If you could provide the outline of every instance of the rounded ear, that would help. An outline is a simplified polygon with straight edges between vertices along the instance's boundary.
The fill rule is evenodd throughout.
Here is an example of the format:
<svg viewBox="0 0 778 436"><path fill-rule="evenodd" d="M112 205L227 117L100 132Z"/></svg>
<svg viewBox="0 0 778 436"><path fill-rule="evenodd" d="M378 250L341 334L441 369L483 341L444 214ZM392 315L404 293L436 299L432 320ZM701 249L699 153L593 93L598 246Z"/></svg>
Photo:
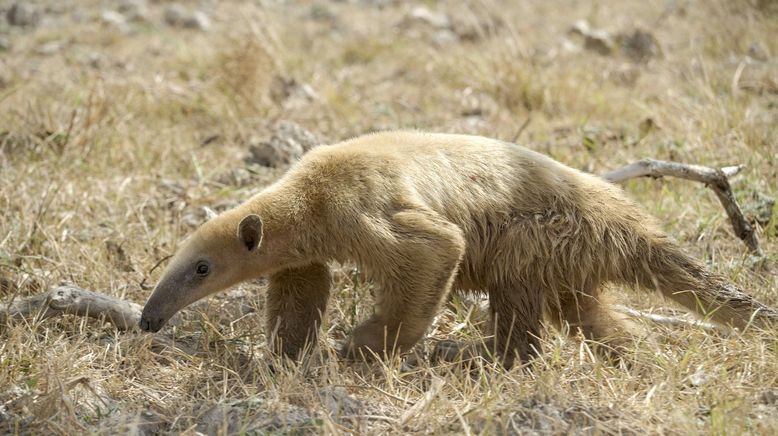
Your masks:
<svg viewBox="0 0 778 436"><path fill-rule="evenodd" d="M248 251L252 251L260 245L263 234L263 224L261 218L255 214L250 214L242 219L238 227L238 238L244 245Z"/></svg>

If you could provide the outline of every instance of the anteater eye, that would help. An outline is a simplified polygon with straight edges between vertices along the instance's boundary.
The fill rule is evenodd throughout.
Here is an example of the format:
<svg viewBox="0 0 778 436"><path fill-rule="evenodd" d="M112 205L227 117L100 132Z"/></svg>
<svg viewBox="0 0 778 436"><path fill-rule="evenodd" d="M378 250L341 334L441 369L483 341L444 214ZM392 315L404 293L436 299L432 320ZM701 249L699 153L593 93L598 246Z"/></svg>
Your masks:
<svg viewBox="0 0 778 436"><path fill-rule="evenodd" d="M196 273L201 276L206 276L209 272L209 266L207 262L205 261L201 261L197 263L196 268Z"/></svg>

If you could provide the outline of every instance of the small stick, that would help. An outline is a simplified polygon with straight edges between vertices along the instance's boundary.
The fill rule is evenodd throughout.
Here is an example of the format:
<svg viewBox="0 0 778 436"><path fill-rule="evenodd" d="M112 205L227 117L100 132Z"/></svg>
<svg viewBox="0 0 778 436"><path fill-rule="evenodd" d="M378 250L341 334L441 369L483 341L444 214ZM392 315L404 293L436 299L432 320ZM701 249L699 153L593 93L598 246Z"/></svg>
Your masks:
<svg viewBox="0 0 778 436"><path fill-rule="evenodd" d="M522 124L516 132L513 137L511 141L513 143L515 143L519 138L524 131L528 126L532 120L531 116L528 116L527 118Z"/></svg>
<svg viewBox="0 0 778 436"><path fill-rule="evenodd" d="M743 169L744 165L715 168L651 159L643 159L633 163L609 172L601 176L606 180L617 184L632 178L643 177L656 177L671 176L703 183L714 191L725 210L735 233L747 246L753 254L761 256L762 252L754 229L744 216L733 194L728 178L737 174Z"/></svg>
<svg viewBox="0 0 778 436"><path fill-rule="evenodd" d="M712 323L698 320L678 318L640 311L621 305L614 305L613 309L634 318L644 319L650 321L660 324L676 327L681 326L699 327L708 332L726 332L726 330Z"/></svg>

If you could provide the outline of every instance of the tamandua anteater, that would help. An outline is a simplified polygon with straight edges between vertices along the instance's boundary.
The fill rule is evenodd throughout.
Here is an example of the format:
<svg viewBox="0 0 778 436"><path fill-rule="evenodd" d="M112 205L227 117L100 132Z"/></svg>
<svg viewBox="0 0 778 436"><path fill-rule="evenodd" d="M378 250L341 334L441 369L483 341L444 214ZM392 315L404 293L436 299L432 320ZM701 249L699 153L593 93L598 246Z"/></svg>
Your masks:
<svg viewBox="0 0 778 436"><path fill-rule="evenodd" d="M542 317L557 325L564 325L592 340L618 344L629 327L604 301L600 291L607 282L656 290L687 308L720 323L742 327L752 320L758 324L778 320L778 312L753 299L722 277L710 272L671 241L648 216L616 186L520 146L482 137L402 131L371 134L311 150L279 180L236 208L207 221L184 241L143 309L141 328L157 332L173 314L192 303L247 279L268 276L267 326L276 351L292 357L316 337L328 300L331 282L327 262L357 261L379 288L374 314L355 329L345 350L347 354L384 354L407 351L422 338L451 288L488 293L494 331L491 339L480 349L510 365L516 357L525 361L538 352Z"/></svg>

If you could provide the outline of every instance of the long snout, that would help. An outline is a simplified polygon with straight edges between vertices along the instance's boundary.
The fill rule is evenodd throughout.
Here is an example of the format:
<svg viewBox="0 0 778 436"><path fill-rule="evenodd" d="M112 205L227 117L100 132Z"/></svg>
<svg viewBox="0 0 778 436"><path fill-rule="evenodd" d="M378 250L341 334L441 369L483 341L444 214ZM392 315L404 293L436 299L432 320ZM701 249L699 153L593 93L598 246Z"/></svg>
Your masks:
<svg viewBox="0 0 778 436"><path fill-rule="evenodd" d="M171 298L171 293L168 289L159 286L154 290L144 307L141 316L139 326L143 331L155 332L159 331L180 308L175 304L176 300Z"/></svg>
<svg viewBox="0 0 778 436"><path fill-rule="evenodd" d="M144 310L141 316L139 324L141 330L151 332L158 332L166 324L167 320L165 317L159 316L149 311L144 308Z"/></svg>

